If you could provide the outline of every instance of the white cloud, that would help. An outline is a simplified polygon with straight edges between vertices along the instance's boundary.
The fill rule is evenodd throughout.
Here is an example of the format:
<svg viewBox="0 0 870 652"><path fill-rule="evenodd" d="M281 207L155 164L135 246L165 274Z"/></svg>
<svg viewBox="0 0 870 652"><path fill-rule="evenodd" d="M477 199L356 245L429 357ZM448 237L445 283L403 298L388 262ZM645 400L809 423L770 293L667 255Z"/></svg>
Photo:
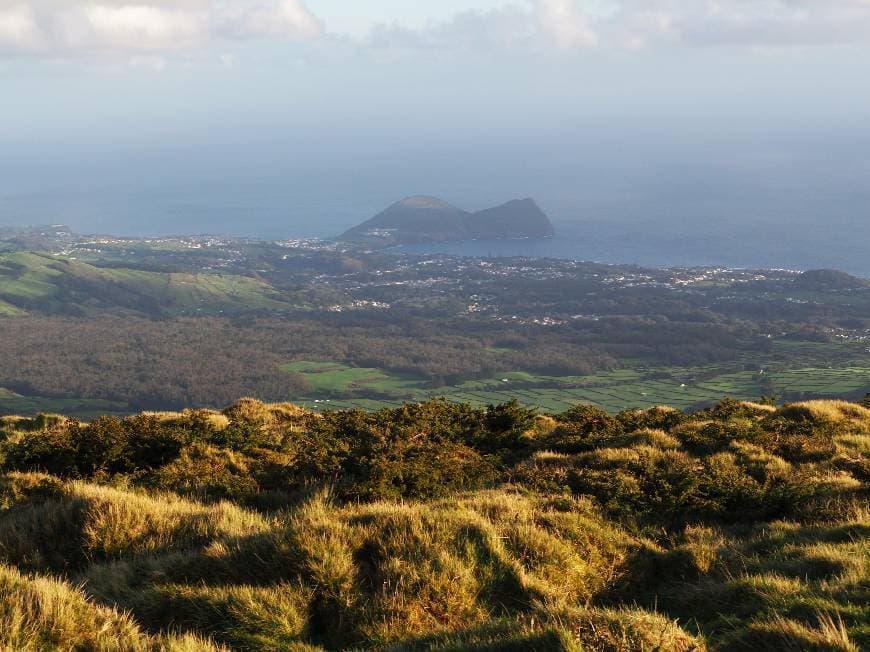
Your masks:
<svg viewBox="0 0 870 652"><path fill-rule="evenodd" d="M117 49L122 50L127 49L140 51L174 49L191 45L203 39L207 33L206 17L196 12L177 10L151 6L122 6L88 5L82 9L94 45L100 48Z"/></svg>
<svg viewBox="0 0 870 652"><path fill-rule="evenodd" d="M591 18L578 3L573 0L538 0L535 4L535 16L543 33L554 41L558 47L566 50L593 48L599 44L599 37L593 25Z"/></svg>
<svg viewBox="0 0 870 652"><path fill-rule="evenodd" d="M823 46L853 43L870 44L870 0L506 0L501 8L460 12L451 18L414 29L400 23L379 24L362 40L334 34L330 41L342 48L350 42L382 53L418 51L457 54L465 52L518 53L609 51L633 52L658 48ZM305 6L305 0L0 0L0 58L39 56L49 58L102 57L117 62L132 61L134 57L158 57L170 62L177 52L211 49L210 55L234 48L231 42L282 39L306 41L323 37L326 26Z"/></svg>
<svg viewBox="0 0 870 652"><path fill-rule="evenodd" d="M207 46L214 41L247 38L292 39L313 39L323 34L323 24L307 9L302 0L0 0L0 54L24 56L29 55L64 57L103 55L158 54Z"/></svg>
<svg viewBox="0 0 870 652"><path fill-rule="evenodd" d="M284 0L280 2L268 2L247 6L242 3L238 3L219 12L216 22L221 34L238 38L256 38L260 37L313 39L321 35L324 30L323 24L302 4L297 0Z"/></svg>
<svg viewBox="0 0 870 652"><path fill-rule="evenodd" d="M39 50L44 41L45 37L41 31L33 13L27 6L21 5L4 7L0 3L0 52L7 51L16 51L27 52Z"/></svg>

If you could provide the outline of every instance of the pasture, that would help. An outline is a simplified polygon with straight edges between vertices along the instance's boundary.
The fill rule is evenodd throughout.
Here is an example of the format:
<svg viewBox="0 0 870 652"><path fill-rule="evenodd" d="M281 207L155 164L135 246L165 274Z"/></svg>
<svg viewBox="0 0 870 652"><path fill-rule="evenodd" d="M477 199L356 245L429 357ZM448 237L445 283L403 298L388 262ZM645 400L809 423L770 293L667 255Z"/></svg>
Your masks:
<svg viewBox="0 0 870 652"><path fill-rule="evenodd" d="M5 388L0 388L0 415L23 415L27 416L42 413L60 413L82 419L88 419L106 415L124 415L133 412L125 403L102 400L69 399L23 396Z"/></svg>
<svg viewBox="0 0 870 652"><path fill-rule="evenodd" d="M657 405L668 405L687 410L711 404L725 396L746 400L756 400L772 386L782 398L859 396L870 391L870 367L775 369L760 374L754 371L736 371L713 366L693 369L659 367L655 368L620 369L588 376L555 377L516 371L445 387L432 387L422 378L415 379L371 368L353 368L340 363L297 362L286 366L285 371L304 374L311 388L311 396L290 399L315 409L373 409L398 406L407 401L418 401L438 397L475 406L503 403L515 398L525 405L539 408L542 412L559 413L578 403L592 404L612 413L627 409L639 409Z"/></svg>

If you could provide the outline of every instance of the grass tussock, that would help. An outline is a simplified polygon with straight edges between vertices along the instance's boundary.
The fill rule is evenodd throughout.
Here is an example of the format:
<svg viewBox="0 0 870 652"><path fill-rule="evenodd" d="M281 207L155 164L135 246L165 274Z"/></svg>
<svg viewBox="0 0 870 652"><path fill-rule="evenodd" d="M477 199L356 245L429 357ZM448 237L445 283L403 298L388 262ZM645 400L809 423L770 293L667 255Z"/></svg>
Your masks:
<svg viewBox="0 0 870 652"><path fill-rule="evenodd" d="M859 652L860 648L851 641L847 630L842 620L833 618L828 614L818 616L818 624L814 626L786 618L778 617L771 621L754 621L740 634L729 639L728 644L734 650L778 650L798 652Z"/></svg>
<svg viewBox="0 0 870 652"><path fill-rule="evenodd" d="M29 578L10 568L0 566L0 649L25 652L49 650L92 650L96 652L127 652L131 651L154 652L216 652L220 649L201 638L191 635L179 637L169 635L154 637L145 634L130 617L115 609L97 605L87 599L83 593L64 583L47 578Z"/></svg>
<svg viewBox="0 0 870 652"><path fill-rule="evenodd" d="M293 421L306 415L306 411L301 407L288 403L267 404L252 398L243 398L223 411L223 415L234 421L242 421L263 426L273 425L279 422Z"/></svg>
<svg viewBox="0 0 870 652"><path fill-rule="evenodd" d="M748 401L740 401L739 405L758 417L762 417L767 416L776 412L777 408L772 405Z"/></svg>
<svg viewBox="0 0 870 652"><path fill-rule="evenodd" d="M351 506L335 506L323 493L313 497L264 535L228 544L219 543L182 556L170 554L141 566L131 561L103 566L89 576L88 588L103 599L124 605L152 626L189 628L199 631L204 621L215 622L213 614L220 613L221 627L211 626L207 630L219 640L236 645L269 630L268 645L278 645L305 634L311 641L332 648L375 642L390 644L408 638L484 625L495 616L528 616L544 609L588 603L619 578L637 541L606 523L588 502L538 500L511 492L493 491L468 494L432 503L400 504L383 502ZM165 578L166 584L144 588L136 584L143 572ZM240 571L258 586L227 589L226 584L241 580ZM215 588L188 590L185 586L211 585ZM277 592L271 582L281 582Z"/></svg>
<svg viewBox="0 0 870 652"><path fill-rule="evenodd" d="M795 420L803 420L821 423L850 424L865 430L870 429L870 409L861 405L844 401L824 400L818 400L791 404L778 409L775 414Z"/></svg>
<svg viewBox="0 0 870 652"><path fill-rule="evenodd" d="M9 508L0 519L0 558L7 563L32 570L62 572L80 567L89 561L115 559L125 556L155 553L205 542L218 537L240 537L263 531L269 526L264 518L227 503L204 506L180 498L173 494L141 494L79 482L60 483L50 477L32 474L13 474L5 479L12 497Z"/></svg>

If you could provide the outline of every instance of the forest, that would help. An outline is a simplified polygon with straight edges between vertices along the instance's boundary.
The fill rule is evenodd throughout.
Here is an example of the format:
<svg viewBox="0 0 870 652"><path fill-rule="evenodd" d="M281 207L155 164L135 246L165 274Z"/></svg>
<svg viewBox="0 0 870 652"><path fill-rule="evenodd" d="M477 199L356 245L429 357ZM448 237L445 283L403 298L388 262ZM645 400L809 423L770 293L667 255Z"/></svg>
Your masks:
<svg viewBox="0 0 870 652"><path fill-rule="evenodd" d="M694 414L667 407L608 414L587 404L549 415L512 402L480 408L437 400L373 412L354 410L313 413L288 403L268 404L245 398L220 411L198 409L79 421L56 415L0 418L0 648L20 650L506 650L861 650L870 645L868 481L870 477L870 396L864 404L822 400L776 406L727 399Z"/></svg>

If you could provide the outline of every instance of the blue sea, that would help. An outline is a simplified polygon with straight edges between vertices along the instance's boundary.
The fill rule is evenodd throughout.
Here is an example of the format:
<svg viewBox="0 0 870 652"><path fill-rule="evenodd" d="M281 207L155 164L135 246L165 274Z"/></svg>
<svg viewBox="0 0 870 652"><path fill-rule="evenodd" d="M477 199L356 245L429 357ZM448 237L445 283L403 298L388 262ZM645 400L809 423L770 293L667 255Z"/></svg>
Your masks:
<svg viewBox="0 0 870 652"><path fill-rule="evenodd" d="M405 152L370 158L358 154L346 159L302 160L281 152L194 152L43 163L38 157L23 161L0 158L0 225L66 224L80 233L143 236L205 234L248 236L269 239L336 236L406 195L433 194L468 210L482 209L515 198L533 196L556 225L557 237L540 241L469 242L405 248L418 253L443 252L476 256L539 256L662 267L703 265L794 269L835 268L870 278L870 161L862 144L843 137L833 145L827 140L801 145L770 143L757 136L745 142L674 146L652 141L623 147L507 146L489 150Z"/></svg>

